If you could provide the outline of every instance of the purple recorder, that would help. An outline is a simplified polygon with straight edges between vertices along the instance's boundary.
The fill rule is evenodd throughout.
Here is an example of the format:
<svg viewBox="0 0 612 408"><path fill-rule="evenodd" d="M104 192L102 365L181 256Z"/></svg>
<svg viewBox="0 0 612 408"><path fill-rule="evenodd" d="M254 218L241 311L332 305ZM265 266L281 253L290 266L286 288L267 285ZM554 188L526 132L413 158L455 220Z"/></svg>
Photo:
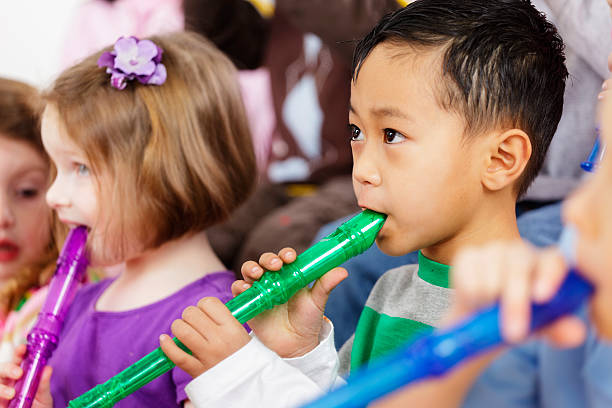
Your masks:
<svg viewBox="0 0 612 408"><path fill-rule="evenodd" d="M15 386L17 396L9 403L9 408L29 408L33 403L43 369L58 344L59 336L68 310L71 304L88 265L88 261L86 251L87 231L85 227L78 227L71 230L58 259L55 273L49 285L49 291L34 327L27 336L27 349L25 357L21 365L24 373Z"/></svg>

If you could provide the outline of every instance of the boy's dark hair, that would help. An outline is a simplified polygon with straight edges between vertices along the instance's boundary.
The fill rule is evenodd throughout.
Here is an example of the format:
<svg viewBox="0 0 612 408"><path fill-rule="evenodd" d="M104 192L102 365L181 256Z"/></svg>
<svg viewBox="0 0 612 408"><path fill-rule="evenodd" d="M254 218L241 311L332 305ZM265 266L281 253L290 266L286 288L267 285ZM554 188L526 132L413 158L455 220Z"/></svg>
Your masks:
<svg viewBox="0 0 612 408"><path fill-rule="evenodd" d="M354 53L352 73L355 82L363 62L374 48L382 42L400 47L408 45L416 49L442 48L443 52L441 91L438 96L442 107L460 113L466 120L466 134L477 134L497 126L518 127L528 133L532 146L532 155L517 185L518 196L524 194L542 166L549 145L562 113L565 83L568 73L565 64L564 45L554 26L526 0L417 0L404 8L385 16L368 35L359 42Z"/></svg>

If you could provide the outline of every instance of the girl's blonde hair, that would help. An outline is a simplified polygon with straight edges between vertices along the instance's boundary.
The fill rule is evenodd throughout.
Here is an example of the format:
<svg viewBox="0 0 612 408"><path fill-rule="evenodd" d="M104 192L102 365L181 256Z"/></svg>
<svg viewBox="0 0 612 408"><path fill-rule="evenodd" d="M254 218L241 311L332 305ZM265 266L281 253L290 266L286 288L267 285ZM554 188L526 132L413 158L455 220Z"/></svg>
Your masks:
<svg viewBox="0 0 612 408"><path fill-rule="evenodd" d="M0 78L0 135L14 140L26 142L33 148L46 160L49 160L43 148L40 134L39 119L42 109L42 100L39 92L34 88L22 82ZM34 264L26 265L14 276L7 280L0 288L0 315L5 314L16 307L27 291L32 288L42 286L48 282L54 270L55 261L58 255L57 247L50 228L49 233L49 243L45 251ZM51 210L49 210L49 217L53 217Z"/></svg>
<svg viewBox="0 0 612 408"><path fill-rule="evenodd" d="M256 172L254 155L247 121L237 80L237 73L231 62L207 40L194 33L183 32L151 38L163 50L162 62L167 70L167 80L162 86L144 85L132 80L123 91L110 87L110 75L96 65L101 52L110 51L110 46L62 73L45 96L47 102L57 109L67 136L86 154L94 174L109 176L108 180L98 178L102 202L122 210L113 212L113 232L124 238L117 249L126 250L125 231L148 249L189 233L195 233L223 220L246 199L254 186Z"/></svg>

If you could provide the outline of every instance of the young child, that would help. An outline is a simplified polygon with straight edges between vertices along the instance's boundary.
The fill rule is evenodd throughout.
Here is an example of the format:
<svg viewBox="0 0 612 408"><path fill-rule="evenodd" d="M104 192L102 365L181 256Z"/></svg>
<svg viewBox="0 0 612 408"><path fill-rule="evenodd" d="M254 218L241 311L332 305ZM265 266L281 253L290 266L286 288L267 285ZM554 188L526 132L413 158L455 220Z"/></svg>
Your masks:
<svg viewBox="0 0 612 408"><path fill-rule="evenodd" d="M575 229L577 234L574 250L575 266L595 286L595 292L585 307L576 314L558 320L539 332L552 346L541 339L534 339L505 351L501 354L489 353L459 367L444 379L410 387L384 406L408 406L422 400L424 393L429 404L436 406L493 407L553 407L557 408L582 406L601 407L612 406L612 265L612 213L612 157L604 149L603 158L597 165L593 176L567 199L563 208L564 221ZM502 331L509 344L526 341L530 318L529 309L530 303L547 301L556 293L568 270L567 262L556 247L538 251L522 241L503 243L494 243L478 248L464 249L457 257L454 263L455 298L446 321L451 323L460 319L495 300L500 300ZM600 117L602 146L612 146L612 99L609 95L612 81L608 79L604 84L601 95ZM612 53L608 60L612 72Z"/></svg>
<svg viewBox="0 0 612 408"><path fill-rule="evenodd" d="M159 333L170 331L170 324L180 311L206 294L227 302L231 297L230 287L235 276L225 268L210 248L205 232L207 227L223 219L246 198L254 184L255 164L250 137L234 69L230 61L207 41L194 33L178 33L144 40L120 38L114 46L92 56L61 74L46 96L47 104L42 117L42 140L58 174L47 193L47 201L62 222L70 226L85 225L90 229L88 242L91 264L97 266L114 265L125 260L125 268L118 277L84 287L78 293L67 316L58 346L49 362L54 374L47 370L43 375L37 397L42 406L67 406L68 401L106 380L155 348ZM190 377L178 367L119 403L118 407L188 406L184 389ZM14 389L4 386L1 395L8 400ZM5 379L18 377L7 369L2 374Z"/></svg>
<svg viewBox="0 0 612 408"><path fill-rule="evenodd" d="M575 407L580 406L607 407L612 405L612 276L610 272L612 261L609 249L612 244L612 217L609 213L612 206L612 161L610 155L605 155L594 175L564 203L564 220L578 232L575 249L576 267L595 287L595 292L588 305L576 314L559 319L537 334L553 345L536 338L501 353L493 352L464 363L442 380L430 381L409 387L381 407L408 406L425 400L433 406L500 407ZM497 300L502 304L502 331L507 342L516 343L525 341L529 324L529 303L547 301L555 294L568 270L568 265L556 247L538 251L523 241L490 244L479 248L468 248L459 253L454 263L453 274L456 296L446 321L450 324ZM609 146L612 142L612 100L606 96L602 111L602 141Z"/></svg>
<svg viewBox="0 0 612 408"><path fill-rule="evenodd" d="M563 45L553 26L526 1L431 0L417 1L383 19L357 46L354 58L349 117L354 164L353 171L354 188L359 205L388 215L376 243L386 254L397 255L420 249L419 266L406 266L387 272L374 287L353 338L344 346L339 360L353 370L438 324L449 304L448 264L460 247L498 240L518 239L514 204L538 172L562 111L566 69L564 64ZM167 355L197 379L188 386L188 393L196 406L293 406L330 387L337 379L337 359L329 325L321 316L328 293L347 273L337 268L285 304L248 322L259 339L250 339L231 316L214 298L201 301L200 307L173 324L173 332L195 353L187 356L163 336L161 343ZM233 284L237 294L262 274L262 267L273 270L295 259L295 251L282 249L279 256L269 253L262 255L259 264L247 261L241 270L247 281ZM239 369L241 376L230 375Z"/></svg>
<svg viewBox="0 0 612 408"><path fill-rule="evenodd" d="M39 117L42 106L42 100L37 90L23 82L0 78L0 363L10 362L15 346L24 342L29 328L36 318L46 292L43 286L48 280L53 270L57 252L51 233L51 212L45 202L44 195L49 181L49 162L41 141L39 126Z"/></svg>

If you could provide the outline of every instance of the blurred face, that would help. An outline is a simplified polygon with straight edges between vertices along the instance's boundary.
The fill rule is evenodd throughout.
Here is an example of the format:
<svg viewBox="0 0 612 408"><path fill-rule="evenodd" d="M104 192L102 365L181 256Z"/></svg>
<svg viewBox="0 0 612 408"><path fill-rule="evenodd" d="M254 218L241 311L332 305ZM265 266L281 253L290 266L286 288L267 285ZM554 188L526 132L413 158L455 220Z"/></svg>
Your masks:
<svg viewBox="0 0 612 408"><path fill-rule="evenodd" d="M577 229L579 234L576 251L578 267L588 275L594 276L609 273L612 263L612 214L612 158L609 150L612 145L612 100L608 90L599 95L604 96L600 107L601 142L608 149L597 169L590 179L565 202L563 215L566 222L574 225ZM612 53L608 57L609 70L612 71ZM612 0L606 0L609 5L612 13Z"/></svg>
<svg viewBox="0 0 612 408"><path fill-rule="evenodd" d="M572 224L578 229L577 256L578 267L583 270L589 275L593 275L609 273L612 267L612 156L609 149L612 145L612 99L608 94L602 102L601 117L601 141L606 145L608 149L597 169L590 179L567 200L564 207L564 217L567 222Z"/></svg>
<svg viewBox="0 0 612 408"><path fill-rule="evenodd" d="M39 260L43 255L50 240L49 210L45 202L44 195L48 183L49 169L48 164L38 151L25 142L13 140L0 134L0 283L13 276L23 267Z"/></svg>
<svg viewBox="0 0 612 408"><path fill-rule="evenodd" d="M364 62L356 80L352 83L349 118L354 165L353 170L353 186L360 206L388 214L388 218L377 238L377 243L383 252L395 256L454 240L464 232L482 192L477 153L478 142L463 140L464 120L456 114L446 111L439 106L434 93L435 81L440 81L437 72L441 64L439 53L399 54L396 46L381 44L374 49Z"/></svg>

